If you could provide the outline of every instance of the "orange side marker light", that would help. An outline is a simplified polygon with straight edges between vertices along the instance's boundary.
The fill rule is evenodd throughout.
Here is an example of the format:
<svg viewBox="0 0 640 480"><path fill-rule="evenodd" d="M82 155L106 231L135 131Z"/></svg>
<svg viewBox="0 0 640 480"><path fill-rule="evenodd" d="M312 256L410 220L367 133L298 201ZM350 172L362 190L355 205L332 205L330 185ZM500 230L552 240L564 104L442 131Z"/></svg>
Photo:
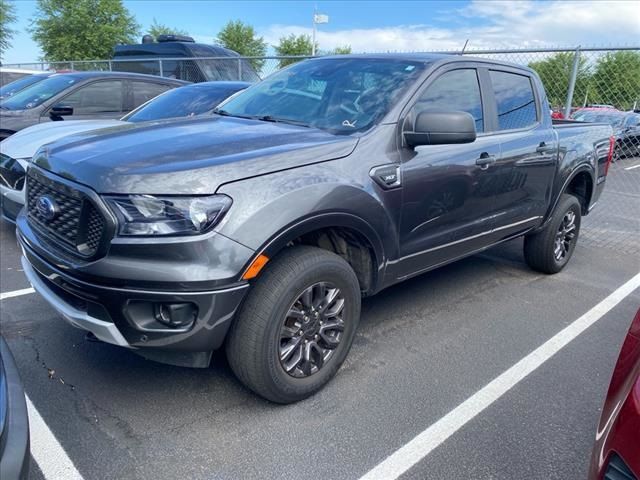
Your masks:
<svg viewBox="0 0 640 480"><path fill-rule="evenodd" d="M243 280L249 280L255 278L270 259L264 254L260 254L251 264L242 277Z"/></svg>

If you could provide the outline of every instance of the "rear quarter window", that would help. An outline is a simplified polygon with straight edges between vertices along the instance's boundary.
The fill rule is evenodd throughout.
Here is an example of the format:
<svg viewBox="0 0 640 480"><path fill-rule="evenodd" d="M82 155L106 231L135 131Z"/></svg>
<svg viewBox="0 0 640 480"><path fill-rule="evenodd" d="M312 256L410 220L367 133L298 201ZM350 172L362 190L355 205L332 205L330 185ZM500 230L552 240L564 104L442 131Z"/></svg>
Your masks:
<svg viewBox="0 0 640 480"><path fill-rule="evenodd" d="M499 130L505 130L520 129L530 127L536 124L538 119L534 92L530 77L508 72L491 70L489 73L496 102Z"/></svg>
<svg viewBox="0 0 640 480"><path fill-rule="evenodd" d="M151 99L172 88L170 85L147 82L136 81L132 81L133 105L136 108Z"/></svg>

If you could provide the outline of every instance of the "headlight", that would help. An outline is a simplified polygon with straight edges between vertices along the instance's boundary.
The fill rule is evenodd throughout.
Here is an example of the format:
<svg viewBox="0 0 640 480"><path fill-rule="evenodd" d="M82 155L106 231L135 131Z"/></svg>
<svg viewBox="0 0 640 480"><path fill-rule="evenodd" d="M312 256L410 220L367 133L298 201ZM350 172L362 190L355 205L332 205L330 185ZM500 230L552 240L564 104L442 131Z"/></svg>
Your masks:
<svg viewBox="0 0 640 480"><path fill-rule="evenodd" d="M231 205L232 201L227 195L217 195L197 197L181 197L138 195L130 196L110 196L105 199L118 219L118 234L124 236L172 236L201 234L211 230L215 224L219 222Z"/></svg>
<svg viewBox="0 0 640 480"><path fill-rule="evenodd" d="M20 191L23 189L24 185L26 171L23 165L28 160L24 159L14 159L5 155L0 153L0 184L11 189Z"/></svg>

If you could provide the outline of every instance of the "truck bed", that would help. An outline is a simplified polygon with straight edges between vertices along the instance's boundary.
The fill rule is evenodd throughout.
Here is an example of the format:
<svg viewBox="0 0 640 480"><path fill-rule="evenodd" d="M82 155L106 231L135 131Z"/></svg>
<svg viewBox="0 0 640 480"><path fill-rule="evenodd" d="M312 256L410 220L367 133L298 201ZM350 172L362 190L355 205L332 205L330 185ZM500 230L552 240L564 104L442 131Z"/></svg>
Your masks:
<svg viewBox="0 0 640 480"><path fill-rule="evenodd" d="M582 157L591 158L590 162L595 170L596 183L593 193L592 204L595 204L602 192L606 178L609 159L610 139L613 134L612 127L606 123L592 123L566 119L552 119L553 128L557 135L560 155L572 156L578 159Z"/></svg>

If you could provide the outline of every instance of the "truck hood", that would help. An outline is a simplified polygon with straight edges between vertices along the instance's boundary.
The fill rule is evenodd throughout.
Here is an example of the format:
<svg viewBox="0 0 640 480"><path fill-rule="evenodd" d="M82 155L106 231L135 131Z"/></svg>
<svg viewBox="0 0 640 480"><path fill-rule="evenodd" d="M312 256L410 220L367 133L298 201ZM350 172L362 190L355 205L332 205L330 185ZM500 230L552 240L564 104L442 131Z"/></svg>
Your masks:
<svg viewBox="0 0 640 480"><path fill-rule="evenodd" d="M118 125L124 123L118 120L78 120L74 121L61 121L41 123L21 130L3 141L0 145L0 152L14 159L30 159L41 146L59 139L66 136L81 132Z"/></svg>
<svg viewBox="0 0 640 480"><path fill-rule="evenodd" d="M223 184L250 177L347 156L354 150L358 140L354 137L333 135L321 130L278 123L236 118L214 116L199 119L133 123L110 129L86 132L67 137L48 145L34 160L38 166L90 187L99 193L124 194L190 194L212 194Z"/></svg>

